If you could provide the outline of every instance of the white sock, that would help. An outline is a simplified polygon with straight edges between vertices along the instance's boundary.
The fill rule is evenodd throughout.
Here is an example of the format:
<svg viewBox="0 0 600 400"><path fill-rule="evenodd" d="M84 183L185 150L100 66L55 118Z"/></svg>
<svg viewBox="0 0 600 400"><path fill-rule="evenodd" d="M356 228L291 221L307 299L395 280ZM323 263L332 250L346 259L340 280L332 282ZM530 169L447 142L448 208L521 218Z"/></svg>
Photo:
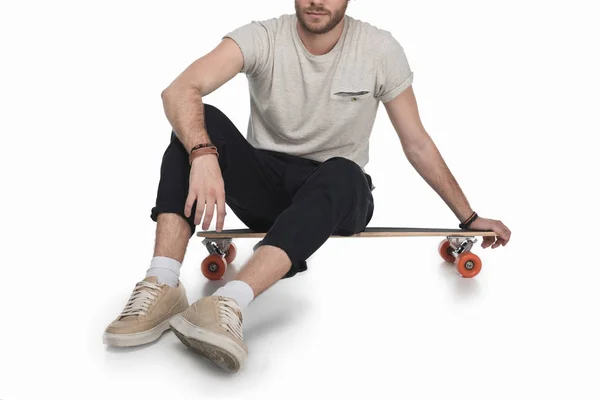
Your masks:
<svg viewBox="0 0 600 400"><path fill-rule="evenodd" d="M229 282L224 286L218 289L212 296L220 296L233 298L238 304L241 310L244 310L250 303L254 298L254 293L251 287L247 283L238 280L234 280Z"/></svg>
<svg viewBox="0 0 600 400"><path fill-rule="evenodd" d="M179 279L181 264L178 260L166 257L158 256L152 259L150 267L147 271L146 277L153 276L157 277L158 283L163 283L173 287L177 287Z"/></svg>

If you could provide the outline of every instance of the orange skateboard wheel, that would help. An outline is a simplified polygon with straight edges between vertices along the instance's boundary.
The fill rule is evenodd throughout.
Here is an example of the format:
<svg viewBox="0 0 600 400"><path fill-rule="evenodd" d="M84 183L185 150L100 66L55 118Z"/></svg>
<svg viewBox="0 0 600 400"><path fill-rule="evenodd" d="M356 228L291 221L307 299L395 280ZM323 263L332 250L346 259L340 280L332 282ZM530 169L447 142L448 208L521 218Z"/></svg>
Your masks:
<svg viewBox="0 0 600 400"><path fill-rule="evenodd" d="M230 243L229 248L226 253L225 256L225 260L227 263L228 264L232 263L235 259L237 254L237 250L236 246L232 243Z"/></svg>
<svg viewBox="0 0 600 400"><path fill-rule="evenodd" d="M221 256L213 254L206 257L203 261L201 265L201 269L203 274L207 279L212 280L218 280L222 278L227 268L227 261Z"/></svg>
<svg viewBox="0 0 600 400"><path fill-rule="evenodd" d="M476 255L470 252L465 252L460 254L455 262L458 271L463 277L467 278L471 278L477 275L481 271L482 265L480 258Z"/></svg>
<svg viewBox="0 0 600 400"><path fill-rule="evenodd" d="M450 242L446 239L445 239L439 243L438 250L440 255L446 262L453 263L455 262L456 258L451 252L452 251L452 247L450 246Z"/></svg>

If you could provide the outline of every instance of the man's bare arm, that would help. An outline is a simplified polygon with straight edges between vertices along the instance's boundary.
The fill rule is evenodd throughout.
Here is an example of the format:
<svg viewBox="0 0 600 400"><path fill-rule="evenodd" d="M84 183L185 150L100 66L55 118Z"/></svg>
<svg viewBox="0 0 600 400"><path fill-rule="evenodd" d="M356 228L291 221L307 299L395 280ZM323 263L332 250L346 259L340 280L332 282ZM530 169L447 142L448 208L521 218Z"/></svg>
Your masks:
<svg viewBox="0 0 600 400"><path fill-rule="evenodd" d="M411 86L393 100L384 104L391 121L400 139L405 154L410 163L420 175L440 196L451 209L459 220L464 221L471 215L473 211L468 201L442 157L433 141L423 126L419 116L415 95Z"/></svg>
<svg viewBox="0 0 600 400"><path fill-rule="evenodd" d="M386 110L399 137L405 154L413 167L440 196L451 209L459 220L463 222L470 217L473 211L466 198L429 135L423 126L419 116L415 95L411 86L394 99L385 104ZM502 221L478 217L470 226L471 229L480 230L490 230L496 233L497 237L489 236L485 237L482 243L483 248L491 247L495 248L506 245L510 240L511 232Z"/></svg>
<svg viewBox="0 0 600 400"><path fill-rule="evenodd" d="M226 38L212 51L194 62L181 73L162 93L163 103L166 115L175 133L189 153L194 146L200 143L206 143L211 141L205 125L203 97L215 90L231 79L243 69L243 56L238 46L233 40ZM190 217L195 203L194 225L199 225L202 221L202 229L207 230L211 224L216 207L217 213L216 230L221 231L224 225L226 209L224 183L217 158L211 155L194 158L190 171L188 196L184 206L184 216Z"/></svg>
<svg viewBox="0 0 600 400"><path fill-rule="evenodd" d="M243 56L237 44L229 38L225 38L214 50L195 61L189 66L163 91L161 95L166 116L177 136L184 145L188 153L197 143L205 143L211 141L205 126L203 97L209 94L233 78L243 68Z"/></svg>

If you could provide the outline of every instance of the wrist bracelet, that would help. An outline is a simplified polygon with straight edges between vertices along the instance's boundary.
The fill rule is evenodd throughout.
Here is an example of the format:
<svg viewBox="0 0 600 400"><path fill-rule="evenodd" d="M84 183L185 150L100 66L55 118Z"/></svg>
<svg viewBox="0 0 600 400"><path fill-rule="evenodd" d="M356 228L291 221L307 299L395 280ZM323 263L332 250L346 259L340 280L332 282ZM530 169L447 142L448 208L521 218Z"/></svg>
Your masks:
<svg viewBox="0 0 600 400"><path fill-rule="evenodd" d="M472 223L473 222L478 218L478 216L476 212L473 212L469 218L467 218L467 220L460 224L459 223L459 228L462 229L468 229Z"/></svg>
<svg viewBox="0 0 600 400"><path fill-rule="evenodd" d="M213 154L217 156L218 159L219 155L218 152L216 148L217 147L203 147L205 148L200 148L195 150L189 157L189 163L191 167L193 161L197 158L208 154Z"/></svg>
<svg viewBox="0 0 600 400"><path fill-rule="evenodd" d="M208 142L209 143L201 143L196 145L190 150L190 154L196 150L203 148L210 147L215 147L212 143Z"/></svg>

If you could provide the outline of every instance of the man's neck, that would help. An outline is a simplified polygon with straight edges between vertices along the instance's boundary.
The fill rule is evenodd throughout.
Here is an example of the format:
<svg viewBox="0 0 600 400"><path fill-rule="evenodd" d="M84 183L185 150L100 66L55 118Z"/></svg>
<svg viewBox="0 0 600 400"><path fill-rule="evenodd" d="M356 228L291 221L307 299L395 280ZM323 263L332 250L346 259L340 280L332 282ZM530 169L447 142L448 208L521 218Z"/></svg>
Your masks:
<svg viewBox="0 0 600 400"><path fill-rule="evenodd" d="M345 17L334 29L324 34L314 34L305 30L299 22L297 22L297 29L299 36L305 47L310 53L317 56L329 53L335 46L339 40L342 34L345 21Z"/></svg>

